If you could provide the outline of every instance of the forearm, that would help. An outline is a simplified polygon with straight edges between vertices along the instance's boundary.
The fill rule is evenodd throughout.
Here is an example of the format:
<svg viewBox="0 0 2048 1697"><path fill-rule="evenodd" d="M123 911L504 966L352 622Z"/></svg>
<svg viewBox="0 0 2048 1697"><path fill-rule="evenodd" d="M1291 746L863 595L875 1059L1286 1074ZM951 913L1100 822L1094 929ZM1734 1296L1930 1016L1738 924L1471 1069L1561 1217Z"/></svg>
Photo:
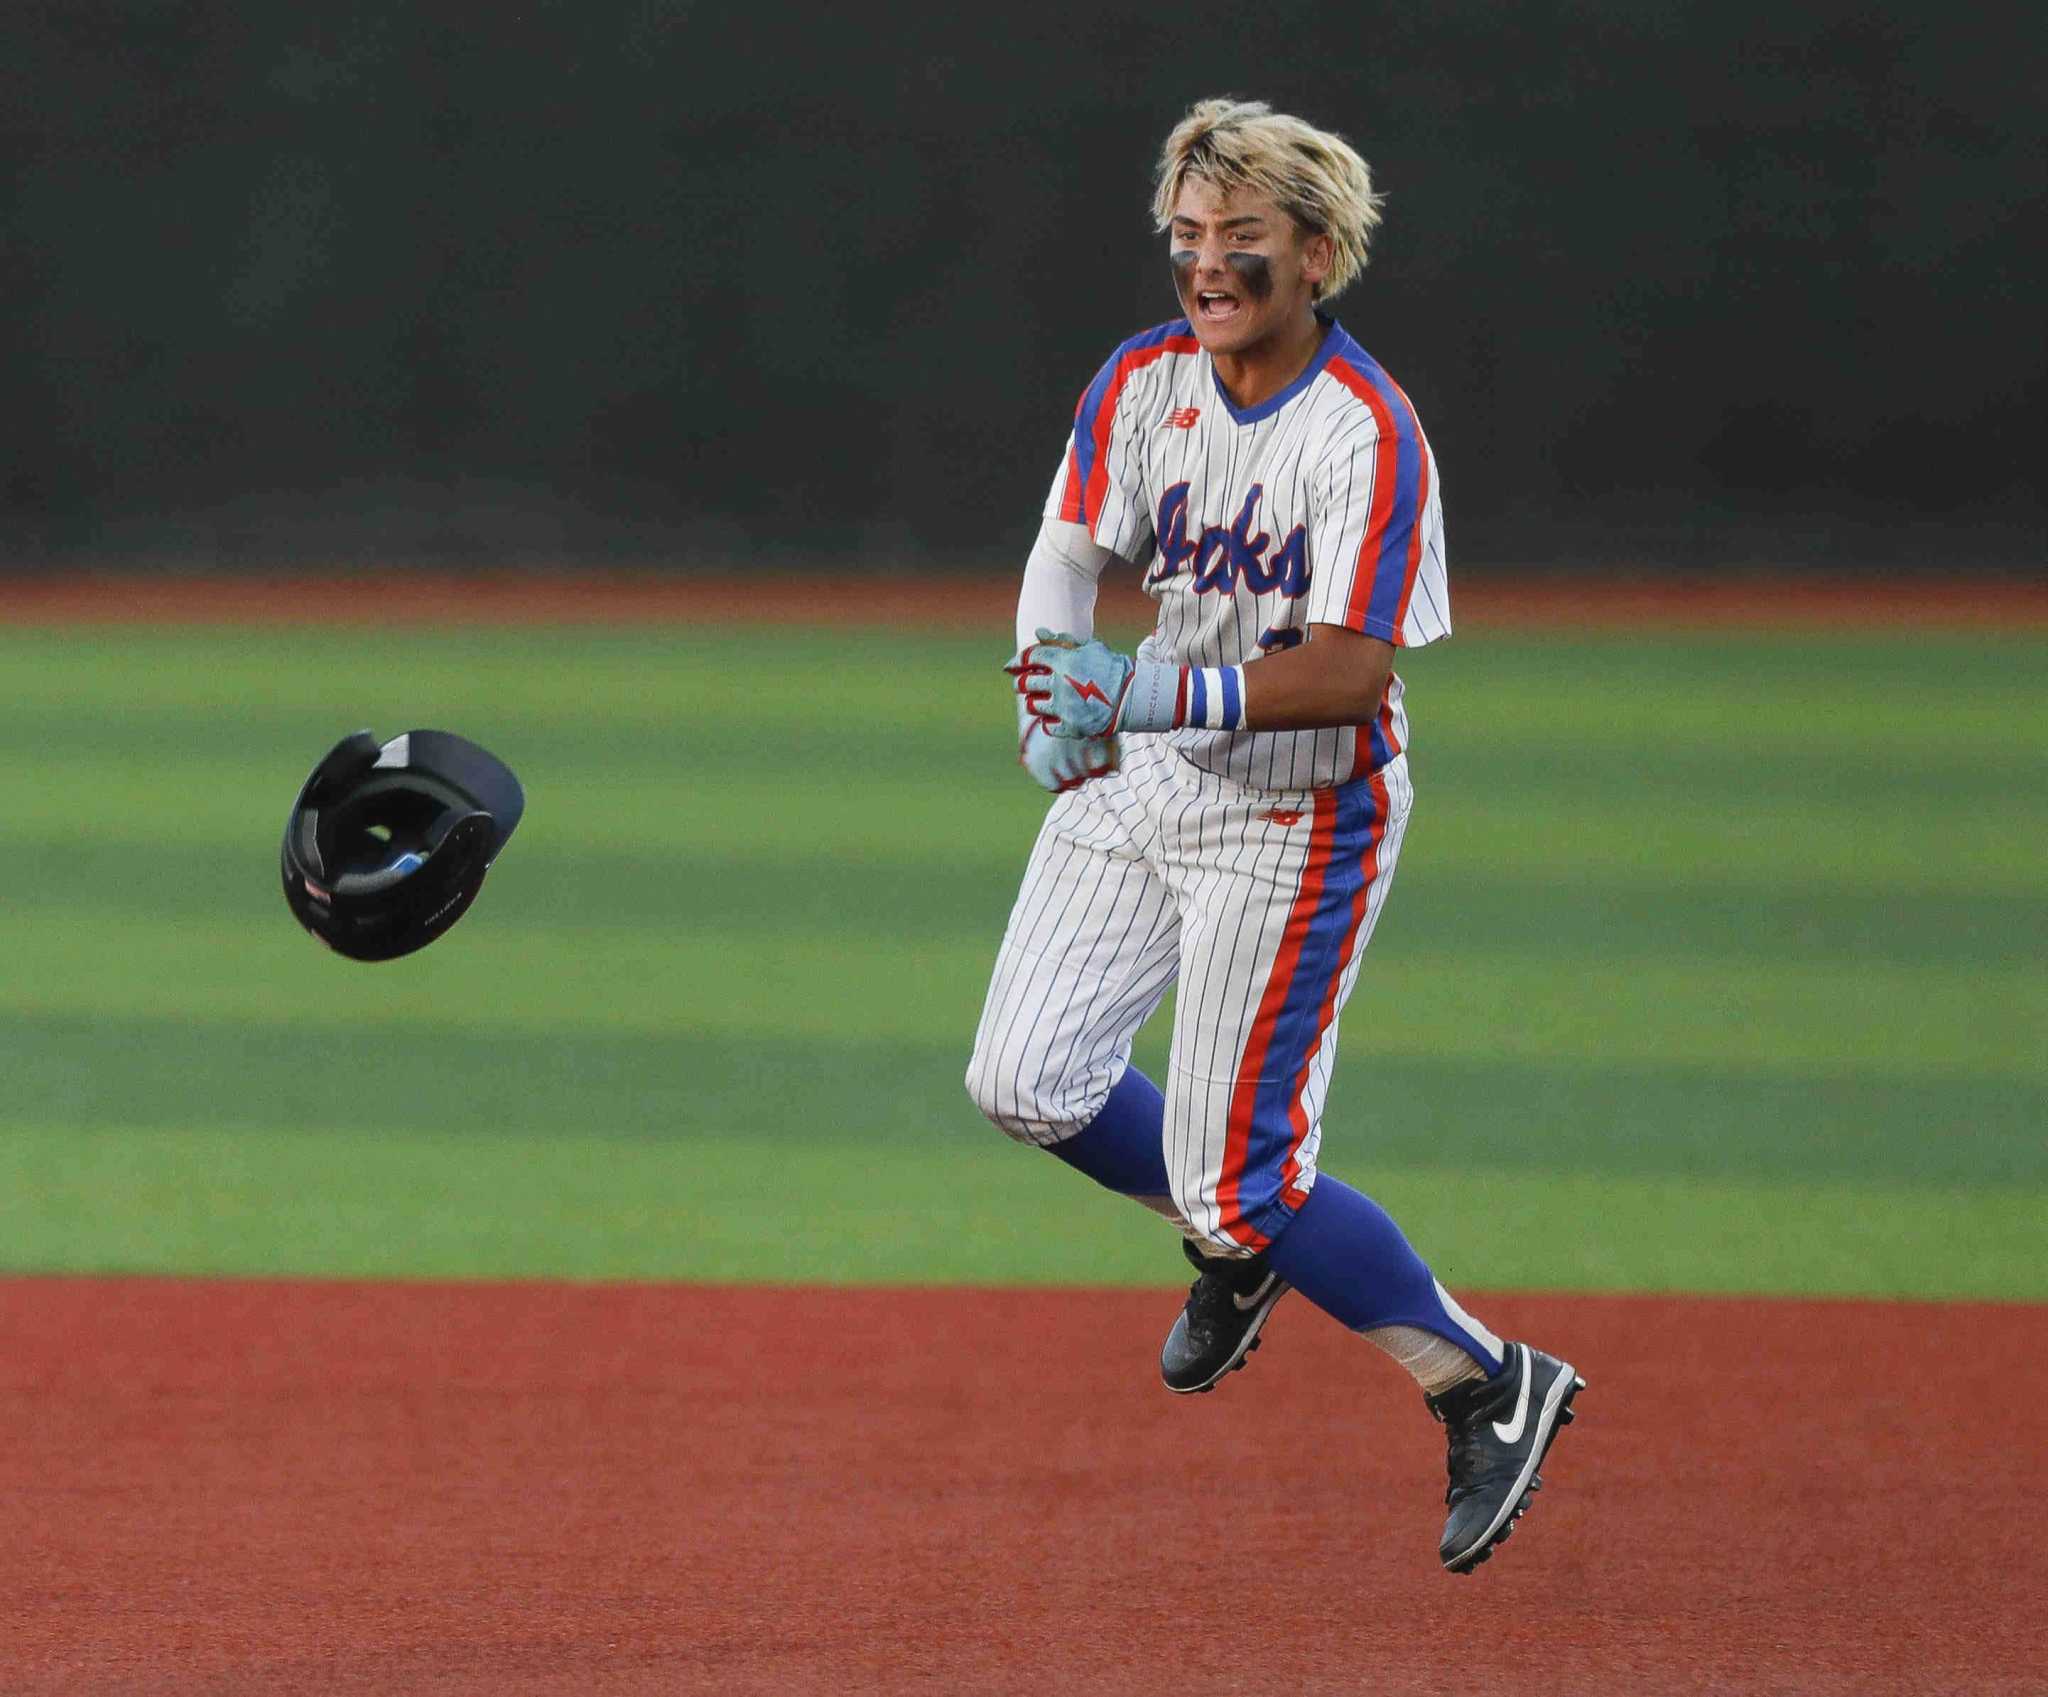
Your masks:
<svg viewBox="0 0 2048 1697"><path fill-rule="evenodd" d="M1093 615L1101 573L1114 555L1096 544L1082 525L1047 518L1043 523L1025 566L1017 610L1017 645L1020 650L1030 644L1039 628L1066 632L1085 642L1093 633Z"/></svg>
<svg viewBox="0 0 2048 1697"><path fill-rule="evenodd" d="M1215 668L1135 660L1096 640L1078 641L1049 629L1039 629L1008 666L1025 712L1042 720L1049 734L1065 739L1192 728L1226 731L1268 731L1360 726L1370 723L1381 706L1392 670L1392 645L1335 625L1311 625L1307 641L1251 664Z"/></svg>
<svg viewBox="0 0 2048 1697"><path fill-rule="evenodd" d="M1394 648L1386 641L1331 625L1313 625L1310 640L1244 668L1244 722L1254 730L1287 730L1356 726L1370 723L1379 709L1393 668Z"/></svg>
<svg viewBox="0 0 2048 1697"><path fill-rule="evenodd" d="M1288 730L1354 726L1368 723L1378 710L1392 669L1393 647L1382 641L1334 626L1316 625L1309 641L1246 666L1212 668L1141 663L1134 668L1117 709L1119 729L1158 730L1185 726L1224 730Z"/></svg>

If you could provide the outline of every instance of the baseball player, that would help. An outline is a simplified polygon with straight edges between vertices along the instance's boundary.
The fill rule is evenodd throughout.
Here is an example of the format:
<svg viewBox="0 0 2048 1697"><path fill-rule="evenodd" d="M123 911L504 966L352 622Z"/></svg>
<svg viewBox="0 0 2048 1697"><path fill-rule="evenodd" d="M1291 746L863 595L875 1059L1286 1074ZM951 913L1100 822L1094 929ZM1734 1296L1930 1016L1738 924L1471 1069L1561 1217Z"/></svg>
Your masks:
<svg viewBox="0 0 2048 1697"><path fill-rule="evenodd" d="M1380 211L1367 166L1343 139L1252 101L1196 104L1164 144L1154 202L1183 316L1124 342L1083 393L1020 590L1015 680L1024 768L1054 796L1002 942L968 1074L969 1093L997 1126L1178 1222L1196 1278L1161 1353L1167 1388L1202 1393L1245 1362L1274 1306L1290 1288L1382 1347L1412 1373L1450 1438L1443 1567L1470 1572L1511 1532L1583 1381L1567 1361L1497 1336L1455 1302L1376 1203L1318 1169L1321 1116L1336 1056L1338 1022L1393 877L1411 804L1407 723L1394 653L1450 634L1439 486L1432 452L1405 394L1323 309L1360 273ZM1133 657L1091 638L1097 583L1109 567L1140 570L1159 618ZM1176 982L1179 990L1164 1090L1128 1064L1133 1035Z"/></svg>

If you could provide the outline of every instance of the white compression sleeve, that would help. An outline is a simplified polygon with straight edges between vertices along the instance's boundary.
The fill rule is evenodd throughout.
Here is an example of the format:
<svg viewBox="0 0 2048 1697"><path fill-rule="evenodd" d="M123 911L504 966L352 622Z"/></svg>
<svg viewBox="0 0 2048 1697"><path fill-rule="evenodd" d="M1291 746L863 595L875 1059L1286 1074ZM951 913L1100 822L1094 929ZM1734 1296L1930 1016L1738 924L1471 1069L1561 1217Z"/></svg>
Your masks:
<svg viewBox="0 0 2048 1697"><path fill-rule="evenodd" d="M1036 632L1041 627L1070 634L1084 641L1093 635L1093 617L1100 576L1115 554L1095 543L1084 525L1046 518L1026 563L1017 610L1017 646L1020 651L1036 640Z"/></svg>

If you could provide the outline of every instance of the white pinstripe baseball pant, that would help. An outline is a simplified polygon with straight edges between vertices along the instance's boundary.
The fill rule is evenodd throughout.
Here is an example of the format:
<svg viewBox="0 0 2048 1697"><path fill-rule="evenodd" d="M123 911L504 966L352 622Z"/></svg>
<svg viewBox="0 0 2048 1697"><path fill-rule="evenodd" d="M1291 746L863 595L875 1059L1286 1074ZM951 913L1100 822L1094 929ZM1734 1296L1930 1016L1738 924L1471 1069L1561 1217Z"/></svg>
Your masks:
<svg viewBox="0 0 2048 1697"><path fill-rule="evenodd" d="M1334 1062L1338 1022L1390 884L1412 800L1404 755L1377 773L1332 790L1254 791L1192 765L1156 736L1126 736L1122 768L1055 799L1036 842L999 953L967 1077L980 1109L1015 1138L1046 1146L1087 1127L1127 1065L1133 1036L1178 979L1179 991L1165 1093L1164 1158L1173 1200L1190 1233L1212 1253L1253 1253L1270 1241L1314 1185L1322 1111Z"/></svg>

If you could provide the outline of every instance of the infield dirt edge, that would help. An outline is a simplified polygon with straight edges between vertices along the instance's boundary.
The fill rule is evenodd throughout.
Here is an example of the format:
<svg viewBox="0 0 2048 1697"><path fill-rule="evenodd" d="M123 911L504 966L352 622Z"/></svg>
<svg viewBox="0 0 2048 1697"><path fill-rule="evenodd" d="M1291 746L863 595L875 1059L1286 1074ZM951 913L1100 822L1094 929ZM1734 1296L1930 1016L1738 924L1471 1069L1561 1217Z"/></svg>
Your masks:
<svg viewBox="0 0 2048 1697"><path fill-rule="evenodd" d="M457 625L506 626L746 623L1008 631L1015 615L1017 576L922 577L866 574L476 571L364 571L204 574L116 572L0 577L0 626L125 625ZM1790 576L1780 579L1747 576L1679 579L1504 577L1457 580L1453 615L1463 628L1553 630L2037 631L2048 628L2048 587L2005 578L1912 579ZM1145 628L1153 622L1153 606L1131 580L1105 580L1098 615L1106 626Z"/></svg>

